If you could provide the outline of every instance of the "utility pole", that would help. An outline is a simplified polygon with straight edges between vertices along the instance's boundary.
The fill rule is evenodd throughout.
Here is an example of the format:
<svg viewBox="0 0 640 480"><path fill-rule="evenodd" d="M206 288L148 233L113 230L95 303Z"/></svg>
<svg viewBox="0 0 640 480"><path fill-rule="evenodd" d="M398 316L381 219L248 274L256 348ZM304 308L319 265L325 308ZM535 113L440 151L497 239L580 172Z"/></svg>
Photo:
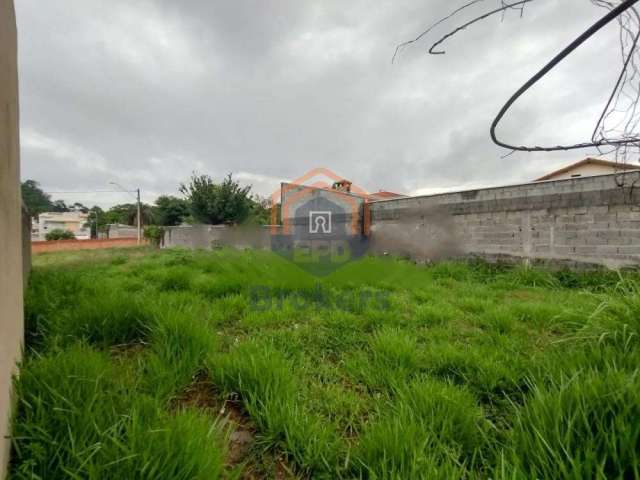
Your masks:
<svg viewBox="0 0 640 480"><path fill-rule="evenodd" d="M141 198L140 187L132 191L126 189L117 183L115 182L108 182L111 184L117 186L121 190L126 193L128 193L133 196L133 191L137 194L135 196L137 204L137 218L136 222L137 226L137 244L140 245L142 240L141 223Z"/></svg>
<svg viewBox="0 0 640 480"><path fill-rule="evenodd" d="M141 205L140 194L140 190L139 188L136 190L137 194L137 244L140 245L141 243Z"/></svg>
<svg viewBox="0 0 640 480"><path fill-rule="evenodd" d="M93 211L95 218L95 238L98 239L99 239L99 224L98 211L96 210Z"/></svg>

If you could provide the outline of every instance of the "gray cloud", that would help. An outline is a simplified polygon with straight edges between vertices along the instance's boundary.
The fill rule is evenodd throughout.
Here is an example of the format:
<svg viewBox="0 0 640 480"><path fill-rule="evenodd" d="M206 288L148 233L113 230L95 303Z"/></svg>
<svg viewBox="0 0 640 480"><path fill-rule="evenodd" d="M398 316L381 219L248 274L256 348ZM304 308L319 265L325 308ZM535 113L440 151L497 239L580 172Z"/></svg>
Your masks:
<svg viewBox="0 0 640 480"><path fill-rule="evenodd" d="M446 43L447 56L425 56L425 41L404 50L394 64L389 61L397 44L416 35L453 7L450 0L410 0L375 2L330 0L319 2L292 0L183 1L17 0L16 5L19 27L23 178L35 178L52 191L106 190L110 181L141 187L148 202L161 193L176 193L178 183L195 170L221 177L231 171L261 194L268 195L282 179L294 179L312 167L325 166L370 190L382 188L407 193L454 186L475 186L526 181L591 152L502 156L507 153L495 147L488 138L489 122L509 95L563 46L603 13L587 0L536 0L521 19L511 13L503 22L494 17ZM588 138L600 108L619 69L616 29L613 25L563 65L514 109L500 132L511 141L537 143ZM118 194L66 196L70 200L106 204L129 200ZM428 38L434 40L447 29L445 25Z"/></svg>

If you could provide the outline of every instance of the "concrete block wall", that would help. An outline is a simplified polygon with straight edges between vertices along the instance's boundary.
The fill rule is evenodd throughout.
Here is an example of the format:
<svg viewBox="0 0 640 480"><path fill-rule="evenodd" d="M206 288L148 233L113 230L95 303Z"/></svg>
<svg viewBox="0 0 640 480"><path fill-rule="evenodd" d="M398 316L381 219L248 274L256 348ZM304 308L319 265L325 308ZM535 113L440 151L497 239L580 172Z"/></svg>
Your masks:
<svg viewBox="0 0 640 480"><path fill-rule="evenodd" d="M108 238L114 239L131 238L137 238L137 227L133 226L121 225L113 224L108 226Z"/></svg>
<svg viewBox="0 0 640 480"><path fill-rule="evenodd" d="M222 236L223 232L227 227L223 226L203 225L190 225L188 226L165 227L165 233L163 246L168 248L173 247L198 248L211 248Z"/></svg>
<svg viewBox="0 0 640 480"><path fill-rule="evenodd" d="M22 205L20 187L18 100L17 59L17 42L15 14L12 0L0 0L0 478L4 478L10 450L9 431L9 422L13 404L12 393L12 375L16 373L16 363L21 357L24 333L23 316L23 282Z"/></svg>
<svg viewBox="0 0 640 480"><path fill-rule="evenodd" d="M517 260L521 259L540 260L563 263L572 262L604 265L613 268L640 264L640 172L635 172L554 181L376 202L370 205L372 240L374 249L406 254L422 259L433 259L472 255L492 260L498 258Z"/></svg>
<svg viewBox="0 0 640 480"><path fill-rule="evenodd" d="M236 248L247 248L266 249L271 247L271 234L274 228L280 231L280 227L260 226L234 227L225 225L191 225L187 226L165 227L164 240L162 246L166 248L177 247L206 249L228 246Z"/></svg>
<svg viewBox="0 0 640 480"><path fill-rule="evenodd" d="M640 265L640 170L622 173L475 190L437 195L386 200L365 204L361 197L349 196L342 209L347 213L335 219L350 226L356 215L359 229L367 214L370 220L372 253L386 252L410 256L422 261L472 256L518 262L531 260L572 266L597 264L613 268ZM202 225L169 228L165 236L165 245L204 248L221 245L251 248L269 248L271 232L269 228L246 229ZM290 204L282 223L304 227L308 222L308 203L318 200L318 205L327 205L326 200L340 205L347 196L336 192L294 186L282 189L287 192L282 200ZM304 189L310 192L298 196Z"/></svg>

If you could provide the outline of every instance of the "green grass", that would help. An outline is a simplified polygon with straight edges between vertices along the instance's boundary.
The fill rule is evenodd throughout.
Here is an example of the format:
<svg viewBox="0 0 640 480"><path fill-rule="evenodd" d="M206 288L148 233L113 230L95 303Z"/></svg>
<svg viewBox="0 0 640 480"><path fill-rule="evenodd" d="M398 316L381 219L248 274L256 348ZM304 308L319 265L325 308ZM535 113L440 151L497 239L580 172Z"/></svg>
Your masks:
<svg viewBox="0 0 640 480"><path fill-rule="evenodd" d="M394 258L364 258L318 280L279 257L264 251L108 250L37 255L26 302L27 352L16 386L19 404L14 420L12 478L203 478L238 478L245 472L272 479L284 468L300 478L427 479L640 478L640 283L636 274L609 272L580 273L457 262L420 266ZM230 404L237 405L236 420L254 433L248 452L232 461L234 424L226 416ZM189 392L204 380L208 386L200 403L188 400Z"/></svg>

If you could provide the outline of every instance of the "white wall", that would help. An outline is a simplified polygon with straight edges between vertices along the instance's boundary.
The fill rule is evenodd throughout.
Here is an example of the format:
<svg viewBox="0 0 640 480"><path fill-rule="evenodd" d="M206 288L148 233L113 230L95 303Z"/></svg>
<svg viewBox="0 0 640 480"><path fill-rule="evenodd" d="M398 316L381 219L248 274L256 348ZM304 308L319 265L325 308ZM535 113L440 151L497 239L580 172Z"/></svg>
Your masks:
<svg viewBox="0 0 640 480"><path fill-rule="evenodd" d="M622 170L617 170L610 166L588 163L589 164L580 165L567 171L546 179L547 180L561 180L573 178L587 177L589 176L613 174L622 172Z"/></svg>

